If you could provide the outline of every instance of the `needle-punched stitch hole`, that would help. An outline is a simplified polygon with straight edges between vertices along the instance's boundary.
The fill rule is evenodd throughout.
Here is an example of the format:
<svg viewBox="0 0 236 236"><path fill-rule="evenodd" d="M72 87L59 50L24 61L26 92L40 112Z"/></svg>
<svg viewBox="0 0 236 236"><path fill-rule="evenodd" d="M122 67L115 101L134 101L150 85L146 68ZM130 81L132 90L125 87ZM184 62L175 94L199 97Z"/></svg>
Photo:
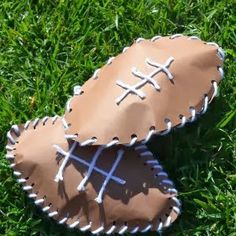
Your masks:
<svg viewBox="0 0 236 236"><path fill-rule="evenodd" d="M71 113L72 112L72 108L69 108L69 111L67 112Z"/></svg>
<svg viewBox="0 0 236 236"><path fill-rule="evenodd" d="M162 222L162 220L163 219L159 218L159 222Z"/></svg>
<svg viewBox="0 0 236 236"><path fill-rule="evenodd" d="M151 126L149 129L149 131L151 131L156 130L155 126Z"/></svg>
<svg viewBox="0 0 236 236"><path fill-rule="evenodd" d="M165 216L168 217L169 217L169 214L166 213Z"/></svg>
<svg viewBox="0 0 236 236"><path fill-rule="evenodd" d="M136 138L137 138L137 135L136 134L132 134L131 137L131 139Z"/></svg>
<svg viewBox="0 0 236 236"><path fill-rule="evenodd" d="M126 227L128 225L127 221L125 221L124 224Z"/></svg>
<svg viewBox="0 0 236 236"><path fill-rule="evenodd" d="M114 222L111 224L116 225L116 221L112 221Z"/></svg>
<svg viewBox="0 0 236 236"><path fill-rule="evenodd" d="M166 118L164 120L165 124L166 123L170 122L170 119Z"/></svg>

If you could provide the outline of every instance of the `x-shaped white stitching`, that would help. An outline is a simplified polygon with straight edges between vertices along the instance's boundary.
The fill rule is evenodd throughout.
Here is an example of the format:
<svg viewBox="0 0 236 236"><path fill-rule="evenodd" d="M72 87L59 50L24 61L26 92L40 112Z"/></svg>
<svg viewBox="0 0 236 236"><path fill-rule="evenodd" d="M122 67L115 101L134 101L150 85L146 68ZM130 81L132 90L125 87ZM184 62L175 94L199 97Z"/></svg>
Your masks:
<svg viewBox="0 0 236 236"><path fill-rule="evenodd" d="M168 68L169 68L174 59L173 57L169 57L163 65L158 63L154 62L147 58L146 61L147 64L156 68L157 68L148 75L146 75L141 72L136 68L132 68L132 74L137 77L143 80L134 85L128 85L123 82L124 81L118 80L117 79L116 84L126 90L116 99L116 103L119 104L125 97L131 93L135 94L141 98L143 100L146 96L139 88L143 86L147 83L151 83L154 87L156 90L160 90L160 86L157 83L153 78L156 75L161 72L165 73L168 79L171 80L173 79L173 75L171 73Z"/></svg>

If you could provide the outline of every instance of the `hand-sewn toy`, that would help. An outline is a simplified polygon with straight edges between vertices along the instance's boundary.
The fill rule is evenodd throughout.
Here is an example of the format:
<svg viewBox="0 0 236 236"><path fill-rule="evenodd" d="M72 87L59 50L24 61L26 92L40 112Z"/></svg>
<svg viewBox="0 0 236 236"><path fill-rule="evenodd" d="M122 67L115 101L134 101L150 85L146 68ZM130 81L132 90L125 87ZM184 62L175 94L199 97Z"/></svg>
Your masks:
<svg viewBox="0 0 236 236"><path fill-rule="evenodd" d="M176 219L180 212L180 201L176 198L177 191L157 160L145 145L154 134L166 135L174 127L183 127L185 123L194 121L197 116L206 112L208 104L217 93L218 84L223 75L222 63L225 55L216 43L206 43L195 37L186 37L178 34L168 37L155 36L150 40L139 39L130 47L125 48L121 54L114 58L109 59L107 65L96 71L92 77L81 87L75 87L73 97L68 101L65 116L46 117L27 122L23 125L13 125L8 133L7 156L19 183L23 183L23 188L34 201L42 210L61 224L65 223L71 228L77 227L82 231L88 230L95 234L100 233L110 234L115 233L157 231L168 226Z"/></svg>
<svg viewBox="0 0 236 236"><path fill-rule="evenodd" d="M82 146L76 142L69 143L64 137L64 129L61 118L57 117L51 118L46 117L43 119L29 122L22 126L13 126L9 134L8 150L7 158L12 160L12 166L19 182L23 184L23 189L27 191L30 198L34 199L35 204L40 205L43 211L47 213L49 217L53 217L60 223L66 223L70 228L78 227L83 231L90 229L93 233L104 232L108 233L117 232L123 233L128 230L134 232L141 231L145 232L150 229L156 230L169 225L178 216L180 203L176 198L177 191L173 187L173 183L169 179L159 163L145 145L140 144L131 148L118 145L108 148L101 146Z"/></svg>

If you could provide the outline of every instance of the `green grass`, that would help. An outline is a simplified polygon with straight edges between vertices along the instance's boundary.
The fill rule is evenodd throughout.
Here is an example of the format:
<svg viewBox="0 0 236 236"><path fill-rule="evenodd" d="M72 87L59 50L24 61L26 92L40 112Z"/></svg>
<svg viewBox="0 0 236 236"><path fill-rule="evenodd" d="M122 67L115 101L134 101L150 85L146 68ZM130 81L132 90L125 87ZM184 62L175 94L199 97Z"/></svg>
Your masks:
<svg viewBox="0 0 236 236"><path fill-rule="evenodd" d="M176 184L183 207L181 217L162 235L219 235L236 236L236 162L235 148L236 138L235 126L236 90L236 54L235 50L236 42L236 2L232 0L194 0L190 1L184 0L179 1L129 0L76 0L72 1L66 0L57 1L35 0L0 0L0 7L0 148L0 235L12 236L17 235L83 235L76 231L70 231L45 217L27 198L13 178L12 173L4 157L4 148L6 141L6 132L12 124L24 122L29 119L51 115L64 113L64 104L71 94L74 85L81 84L88 79L95 69L104 64L109 56L116 55L137 37L149 38L157 34L166 35L177 33L183 33L189 35L196 35L207 41L214 41L222 45L226 52L225 71L226 76L220 87L220 94L210 106L209 111L195 123L175 132L168 136L155 138L150 145L154 152L158 152L164 166Z"/></svg>

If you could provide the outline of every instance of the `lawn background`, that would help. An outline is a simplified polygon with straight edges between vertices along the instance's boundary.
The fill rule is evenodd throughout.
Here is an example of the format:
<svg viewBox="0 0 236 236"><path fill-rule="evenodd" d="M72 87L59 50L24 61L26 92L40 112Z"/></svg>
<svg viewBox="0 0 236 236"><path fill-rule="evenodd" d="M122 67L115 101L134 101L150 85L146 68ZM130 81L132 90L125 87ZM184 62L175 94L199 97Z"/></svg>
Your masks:
<svg viewBox="0 0 236 236"><path fill-rule="evenodd" d="M92 74L94 70L104 64L110 56L117 55L126 46L130 45L137 37L151 38L155 35L168 35L179 33L198 36L204 40L216 42L224 48L227 56L225 62L225 78L221 83L219 96L213 101L207 113L196 122L165 137L155 138L150 145L151 149L160 156L162 163L172 179L176 184L183 207L181 216L170 228L164 231L162 235L219 235L236 236L236 162L235 147L236 139L235 126L236 88L235 84L236 64L236 2L232 0L213 1L207 0L186 1L122 0L110 0L97 1L93 0L55 1L44 0L34 1L0 0L0 7L0 235L8 236L21 235L84 235L76 231L70 231L44 216L24 194L15 180L4 156L4 147L6 143L6 132L12 124L21 123L34 118L64 113L64 105L72 93L73 86L78 84L82 85ZM150 232L148 235L158 235Z"/></svg>

